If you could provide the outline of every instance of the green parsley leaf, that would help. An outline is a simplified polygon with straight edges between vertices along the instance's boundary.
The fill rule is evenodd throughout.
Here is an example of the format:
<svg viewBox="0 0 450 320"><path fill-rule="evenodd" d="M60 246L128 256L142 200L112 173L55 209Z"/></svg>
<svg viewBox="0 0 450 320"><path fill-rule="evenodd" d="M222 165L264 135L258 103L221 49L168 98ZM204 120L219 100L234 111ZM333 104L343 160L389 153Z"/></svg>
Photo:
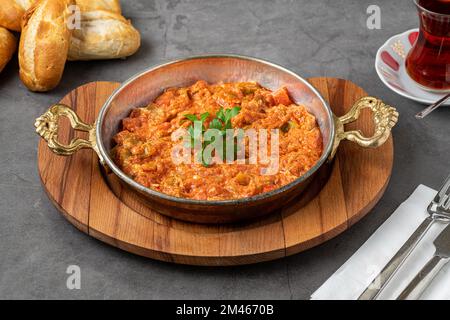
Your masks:
<svg viewBox="0 0 450 320"><path fill-rule="evenodd" d="M206 112L200 115L200 121L203 122L209 117L209 114L210 113Z"/></svg>
<svg viewBox="0 0 450 320"><path fill-rule="evenodd" d="M209 125L209 128L213 129L222 130L222 124L220 120L216 118L212 120Z"/></svg>
<svg viewBox="0 0 450 320"><path fill-rule="evenodd" d="M222 121L223 122L225 122L225 118L224 109L222 108L217 112L216 117L216 118Z"/></svg>
<svg viewBox="0 0 450 320"><path fill-rule="evenodd" d="M198 119L196 115L188 114L186 114L185 117L186 118L190 121L193 122L198 121Z"/></svg>
<svg viewBox="0 0 450 320"><path fill-rule="evenodd" d="M241 110L241 107L237 106L236 106L231 109L230 110L230 119L233 118L238 115Z"/></svg>

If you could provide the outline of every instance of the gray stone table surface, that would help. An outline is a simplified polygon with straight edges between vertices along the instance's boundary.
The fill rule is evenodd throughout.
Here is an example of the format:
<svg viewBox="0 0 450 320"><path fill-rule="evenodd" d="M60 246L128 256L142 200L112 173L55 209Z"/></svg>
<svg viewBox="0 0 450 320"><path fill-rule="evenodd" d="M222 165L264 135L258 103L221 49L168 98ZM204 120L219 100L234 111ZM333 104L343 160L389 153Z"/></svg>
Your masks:
<svg viewBox="0 0 450 320"><path fill-rule="evenodd" d="M374 71L375 52L389 37L417 26L419 22L411 0L371 0L309 1L279 0L253 1L235 0L231 1L205 0L159 1L122 1L124 13L142 33L142 47L138 53L126 60L68 63L61 83L56 90L41 95L27 91L18 78L17 59L13 60L0 76L0 298L77 299L173 299L183 298L276 299L307 299L340 266L349 258L411 193L421 183L436 189L450 172L450 108L442 108L424 121L416 121L413 116L422 106L405 99L385 88ZM264 58L288 67L305 77L322 76L346 78L358 84L374 95L397 107L401 115L400 124L394 129L395 163L392 178L386 193L370 214L346 232L327 243L303 253L281 260L249 266L228 268L209 268L174 265L139 257L109 246L78 231L59 214L47 197L41 186L36 166L37 137L34 132L33 121L50 105L78 86L94 80L122 81L148 66L175 58L198 54L224 52L242 54ZM381 30L369 30L366 25L367 9L373 3L381 8ZM68 265L78 265L81 269L81 290L68 290L66 286Z"/></svg>

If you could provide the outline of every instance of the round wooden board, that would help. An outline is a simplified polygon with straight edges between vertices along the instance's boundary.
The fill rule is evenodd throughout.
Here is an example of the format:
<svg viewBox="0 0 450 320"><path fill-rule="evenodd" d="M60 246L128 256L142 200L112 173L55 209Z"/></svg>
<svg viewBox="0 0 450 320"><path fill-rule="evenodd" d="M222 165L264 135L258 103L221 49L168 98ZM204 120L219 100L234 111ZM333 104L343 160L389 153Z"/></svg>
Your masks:
<svg viewBox="0 0 450 320"><path fill-rule="evenodd" d="M256 222L249 222L236 225L198 225L170 219L144 207L129 193L123 190L119 184L106 182L99 169L97 156L90 150L83 150L70 157L60 157L51 152L44 141L40 141L38 149L38 168L44 188L55 205L69 221L82 231L106 243L136 254L160 260L183 264L217 266L242 265L272 260L295 254L320 244L343 232L369 212L381 197L389 181L393 163L393 144L392 137L379 149L364 149L349 142L341 143L330 177L319 193L305 205L293 205ZM93 123L105 100L119 84L108 82L96 82L87 84L69 93L61 102L71 106L85 122ZM331 78L312 78L311 82L329 102L336 115L344 115L357 99L367 95L365 91L349 81ZM358 121L347 126L348 130L357 128L369 135L374 130L370 112L364 112ZM62 122L59 137L64 141L83 135L70 129L68 123Z"/></svg>

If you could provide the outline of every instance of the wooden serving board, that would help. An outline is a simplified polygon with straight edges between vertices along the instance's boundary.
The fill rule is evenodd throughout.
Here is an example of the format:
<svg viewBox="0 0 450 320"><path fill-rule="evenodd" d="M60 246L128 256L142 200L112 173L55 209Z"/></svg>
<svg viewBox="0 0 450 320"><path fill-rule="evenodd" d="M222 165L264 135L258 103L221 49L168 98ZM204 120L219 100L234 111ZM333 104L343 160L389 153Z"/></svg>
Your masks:
<svg viewBox="0 0 450 320"><path fill-rule="evenodd" d="M61 213L80 230L106 243L136 254L160 260L183 264L217 266L242 265L271 260L295 254L320 244L340 234L368 213L380 199L389 181L393 163L393 143L392 137L380 149L364 149L349 142L342 142L329 178L322 190L305 205L295 204L258 221L231 225L199 225L170 219L141 205L132 194L126 192L118 183L107 183L100 170L96 154L90 150L83 150L70 157L60 157L51 152L44 141L40 141L38 151L38 167L43 185L50 198ZM61 102L71 106L86 123L93 123L105 100L119 84L108 82L96 82L87 84L69 93ZM330 78L312 78L311 82L329 102L336 115L343 115L360 98L367 95L365 91L349 81ZM364 112L358 121L347 126L348 130L358 128L368 135L374 130L370 112ZM59 137L63 141L69 141L75 134L64 121L61 126ZM84 136L76 132L75 136Z"/></svg>

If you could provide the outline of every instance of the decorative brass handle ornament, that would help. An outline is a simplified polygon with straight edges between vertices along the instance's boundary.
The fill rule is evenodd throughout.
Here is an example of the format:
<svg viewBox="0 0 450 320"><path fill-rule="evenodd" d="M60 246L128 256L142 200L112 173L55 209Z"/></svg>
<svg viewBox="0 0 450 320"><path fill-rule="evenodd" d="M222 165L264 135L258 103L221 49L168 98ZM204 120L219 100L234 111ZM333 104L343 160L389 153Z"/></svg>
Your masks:
<svg viewBox="0 0 450 320"><path fill-rule="evenodd" d="M330 157L331 160L336 153L338 146L342 140L348 140L354 142L363 147L375 148L379 147L385 143L391 134L391 129L397 124L399 115L395 108L385 104L379 99L372 97L364 97L355 103L350 111L345 115L341 117L334 116L335 127L336 129L333 148ZM373 137L367 137L363 136L362 132L358 130L345 132L344 125L355 121L359 118L361 111L366 108L370 108L373 113L373 120L375 124L375 131Z"/></svg>
<svg viewBox="0 0 450 320"><path fill-rule="evenodd" d="M62 104L55 104L48 111L38 118L37 118L35 123L36 131L48 144L48 147L56 154L64 156L72 155L80 149L89 148L93 149L99 155L101 162L103 162L98 149L96 139L95 124L91 125L84 123L70 107ZM59 129L58 121L60 116L65 116L68 118L73 129L79 131L88 132L89 136L87 140L79 138L74 139L67 145L58 142L58 127Z"/></svg>

